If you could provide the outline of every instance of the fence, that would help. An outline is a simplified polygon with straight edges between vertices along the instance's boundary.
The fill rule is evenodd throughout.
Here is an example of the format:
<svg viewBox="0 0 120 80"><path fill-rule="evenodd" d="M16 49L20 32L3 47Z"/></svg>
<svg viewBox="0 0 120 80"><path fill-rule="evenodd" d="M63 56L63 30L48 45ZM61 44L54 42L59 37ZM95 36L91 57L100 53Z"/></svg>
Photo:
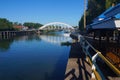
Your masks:
<svg viewBox="0 0 120 80"><path fill-rule="evenodd" d="M102 53L97 50L86 40L85 39L82 35L79 35L78 38L79 41L84 53L85 53L86 57L86 59L90 64L92 67L92 78L98 80L105 80L105 78L102 72L96 63L96 59L100 58L115 72L119 77L120 75L120 71L112 64L101 54Z"/></svg>

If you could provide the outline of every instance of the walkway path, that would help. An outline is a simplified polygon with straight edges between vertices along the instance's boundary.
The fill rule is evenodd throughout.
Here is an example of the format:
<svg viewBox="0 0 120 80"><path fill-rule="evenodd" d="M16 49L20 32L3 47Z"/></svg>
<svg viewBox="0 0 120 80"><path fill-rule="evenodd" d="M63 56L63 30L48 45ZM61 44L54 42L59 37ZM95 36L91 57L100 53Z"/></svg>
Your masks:
<svg viewBox="0 0 120 80"><path fill-rule="evenodd" d="M68 63L66 69L65 76L65 80L90 80L91 78L91 72L92 74L91 68L88 62L85 61L85 56L82 51L80 45L77 43L73 43L75 44L72 44L69 58Z"/></svg>
<svg viewBox="0 0 120 80"><path fill-rule="evenodd" d="M71 45L71 49L67 65L65 75L65 80L91 80L91 76L92 72L91 67L87 61L86 63L85 56L85 55L82 51L82 49L79 43L74 43ZM98 67L99 66L102 72L106 79L107 80L120 80L120 77L119 77L114 74L113 73L109 68L107 68L109 67L104 64L99 62L98 65L99 63ZM90 39L89 41L91 41Z"/></svg>

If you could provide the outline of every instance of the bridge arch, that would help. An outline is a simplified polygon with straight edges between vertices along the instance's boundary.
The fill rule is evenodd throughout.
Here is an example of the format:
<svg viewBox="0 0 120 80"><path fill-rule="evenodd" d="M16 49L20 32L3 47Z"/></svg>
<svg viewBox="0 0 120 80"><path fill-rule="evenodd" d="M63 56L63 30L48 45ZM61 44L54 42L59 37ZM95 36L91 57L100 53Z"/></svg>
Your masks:
<svg viewBox="0 0 120 80"><path fill-rule="evenodd" d="M46 24L45 25L39 28L39 30L45 30L46 28L49 29L69 29L74 30L74 28L70 25L65 23L59 22L54 22ZM52 28L49 26L54 26Z"/></svg>

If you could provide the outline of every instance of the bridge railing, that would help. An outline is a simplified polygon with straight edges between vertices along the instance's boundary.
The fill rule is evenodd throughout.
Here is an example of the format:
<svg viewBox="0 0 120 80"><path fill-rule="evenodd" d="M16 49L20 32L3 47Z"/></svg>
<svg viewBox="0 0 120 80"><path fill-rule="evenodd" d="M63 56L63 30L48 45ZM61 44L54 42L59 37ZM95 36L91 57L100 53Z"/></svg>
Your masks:
<svg viewBox="0 0 120 80"><path fill-rule="evenodd" d="M84 53L85 53L86 57L86 59L90 64L92 67L92 78L94 79L101 80L105 80L105 78L102 72L98 66L96 62L96 59L100 58L115 72L119 77L120 75L120 71L105 58L102 54L100 54L102 53L97 50L86 40L85 39L82 35L79 35L78 38L79 41Z"/></svg>

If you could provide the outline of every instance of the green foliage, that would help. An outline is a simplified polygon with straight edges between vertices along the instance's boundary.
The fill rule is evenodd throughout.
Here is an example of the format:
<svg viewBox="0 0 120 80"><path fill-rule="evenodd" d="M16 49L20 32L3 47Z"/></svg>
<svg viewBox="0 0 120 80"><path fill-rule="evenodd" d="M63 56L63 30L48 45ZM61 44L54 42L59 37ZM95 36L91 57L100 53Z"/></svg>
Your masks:
<svg viewBox="0 0 120 80"><path fill-rule="evenodd" d="M105 4L106 9L107 9L112 6L113 2L116 6L116 4L120 3L120 0L106 0L106 6Z"/></svg>
<svg viewBox="0 0 120 80"><path fill-rule="evenodd" d="M79 29L82 30L84 29L84 20L83 15L81 19L79 22Z"/></svg>
<svg viewBox="0 0 120 80"><path fill-rule="evenodd" d="M98 16L104 11L105 11L105 0L88 0L88 4L87 17L87 24L93 23L92 22L92 20Z"/></svg>
<svg viewBox="0 0 120 80"><path fill-rule="evenodd" d="M22 24L17 22L14 22L13 25L16 26L22 26Z"/></svg>
<svg viewBox="0 0 120 80"><path fill-rule="evenodd" d="M33 28L37 29L43 25L39 23L26 22L22 25L29 27L27 28L32 29Z"/></svg>
<svg viewBox="0 0 120 80"><path fill-rule="evenodd" d="M111 2L112 4L111 0L106 0L107 5L106 3L106 9L107 9L112 5Z"/></svg>
<svg viewBox="0 0 120 80"><path fill-rule="evenodd" d="M86 23L87 25L93 22L92 21L92 20L102 13L105 9L105 0L88 0L88 6L86 7L88 7L86 11ZM83 16L82 16L80 21L79 22L79 28L80 30L83 29L84 25L83 27L84 19L83 21Z"/></svg>
<svg viewBox="0 0 120 80"><path fill-rule="evenodd" d="M13 29L13 25L12 22L11 22L8 20L4 18L0 18L0 30L12 30Z"/></svg>
<svg viewBox="0 0 120 80"><path fill-rule="evenodd" d="M4 18L0 18L0 31L13 30L17 30L18 32L19 29L12 26L22 26L22 25L22 24L17 22L13 22L13 23L8 20ZM31 28L37 29L43 25L39 23L25 22L23 25L28 27L28 28L32 29Z"/></svg>

